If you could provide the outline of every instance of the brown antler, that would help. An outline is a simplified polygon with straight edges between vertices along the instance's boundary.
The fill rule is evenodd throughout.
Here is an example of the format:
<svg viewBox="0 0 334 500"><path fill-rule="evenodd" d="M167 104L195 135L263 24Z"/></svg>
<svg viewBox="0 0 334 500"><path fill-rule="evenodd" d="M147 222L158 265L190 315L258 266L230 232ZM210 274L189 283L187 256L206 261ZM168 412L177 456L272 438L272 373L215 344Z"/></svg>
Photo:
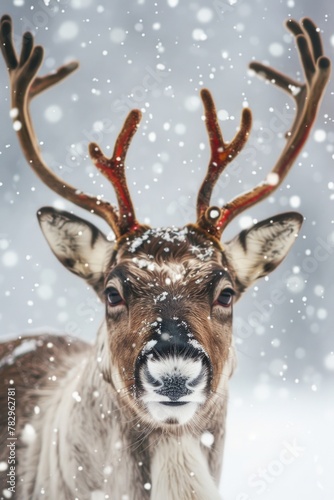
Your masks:
<svg viewBox="0 0 334 500"><path fill-rule="evenodd" d="M235 158L242 149L247 140L251 127L252 118L251 112L248 108L244 108L242 112L240 128L233 140L229 143L225 143L219 126L215 107L211 93L206 89L202 89L201 94L205 112L205 121L208 134L211 151L211 155L206 176L199 191L197 201L197 217L208 230L211 226L220 215L220 209L216 207L209 207L212 191L219 177L228 164Z"/></svg>
<svg viewBox="0 0 334 500"><path fill-rule="evenodd" d="M136 131L141 118L141 114L139 110L132 110L129 114L117 139L112 157L109 159L104 156L97 144L93 143L89 144L89 152L92 159L97 168L101 171L104 176L110 180L114 187L118 199L119 211L118 225L121 235L134 230L140 226L136 220L133 206L126 182L125 173L125 159L128 148L131 142L132 138Z"/></svg>
<svg viewBox="0 0 334 500"><path fill-rule="evenodd" d="M232 151L223 162L223 166L217 169L217 162L214 158L220 158L221 152L225 147L217 121L215 109L211 101L211 96L204 90L202 95L206 116L206 122L212 153L205 181L201 188L198 200L198 226L219 239L224 229L232 219L244 210L270 195L281 184L306 141L316 116L320 101L330 74L330 60L323 55L322 44L318 29L310 19L306 18L299 23L293 20L288 20L286 26L296 38L297 46L305 77L305 83L301 84L272 68L256 62L250 64L251 69L287 92L293 97L296 103L296 115L290 131L286 134L287 142L277 162L266 180L248 192L238 196L221 208L209 207L210 195L218 176L242 147L246 141L250 126L250 120L244 110L239 133L226 149L227 152L231 147ZM203 191L209 194L203 204ZM237 146L232 146L236 140Z"/></svg>
<svg viewBox="0 0 334 500"><path fill-rule="evenodd" d="M9 71L11 88L12 106L11 115L14 120L14 127L16 131L25 157L34 171L47 186L61 196L77 205L102 217L112 228L117 238L140 227L135 217L133 206L126 183L124 162L127 151L132 138L137 129L141 116L140 111L134 110L130 112L117 139L112 159L108 160L102 154L98 146L94 144L89 145L90 155L99 169L111 182L115 189L120 208L119 215L113 206L99 197L94 197L81 192L58 177L47 166L42 159L31 121L29 107L31 99L44 90L59 82L79 67L77 62L73 62L61 67L55 73L41 77L35 76L43 60L43 47L35 46L32 33L24 33L21 52L19 60L12 41L12 25L10 16L3 16L1 20L0 35L1 49Z"/></svg>

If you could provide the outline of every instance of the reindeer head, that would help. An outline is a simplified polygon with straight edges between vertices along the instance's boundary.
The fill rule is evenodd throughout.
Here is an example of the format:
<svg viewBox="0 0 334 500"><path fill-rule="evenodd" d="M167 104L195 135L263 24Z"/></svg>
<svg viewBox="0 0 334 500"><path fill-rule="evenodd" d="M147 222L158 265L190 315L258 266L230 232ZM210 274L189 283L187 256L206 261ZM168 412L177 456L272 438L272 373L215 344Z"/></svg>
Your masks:
<svg viewBox="0 0 334 500"><path fill-rule="evenodd" d="M300 24L291 20L286 24L296 38L307 83L301 84L259 63L252 63L251 68L284 89L296 100L297 113L282 154L266 180L249 192L239 196L221 208L210 206L212 190L218 178L231 160L240 152L248 137L251 125L250 109L243 110L239 131L229 144L223 140L211 94L205 89L201 92L211 151L209 166L197 199L197 221L182 228L148 228L137 221L125 178L125 158L131 140L142 116L138 110L131 111L117 139L112 158L106 158L96 144L90 144L89 150L91 157L99 171L110 180L115 189L119 207L118 211L102 198L85 195L55 176L43 162L34 133L29 113L30 99L69 74L78 66L72 63L43 78L35 77L43 57L42 47L34 46L31 33L24 34L22 53L19 61L13 48L11 20L5 15L1 25L1 47L9 70L12 89L12 115L19 124L16 128L26 159L40 178L55 192L107 221L115 233L115 242L111 242L92 224L69 213L45 207L37 213L41 228L54 254L68 269L86 280L105 303L106 315L99 336L101 373L131 410L155 425L185 424L209 414L215 403L215 394L224 387L233 370L232 325L232 304L257 279L268 274L283 260L295 240L302 222L302 216L296 213L285 213L265 220L242 232L224 246L219 242L224 228L239 213L269 195L280 185L307 138L329 75L329 60L323 56L318 30L308 18Z"/></svg>

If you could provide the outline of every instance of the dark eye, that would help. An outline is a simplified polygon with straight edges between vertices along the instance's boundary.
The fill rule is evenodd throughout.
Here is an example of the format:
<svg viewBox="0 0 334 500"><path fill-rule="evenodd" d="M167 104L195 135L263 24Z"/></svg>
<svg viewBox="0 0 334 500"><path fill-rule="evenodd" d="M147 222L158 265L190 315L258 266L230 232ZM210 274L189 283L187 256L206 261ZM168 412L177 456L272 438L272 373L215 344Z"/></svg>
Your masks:
<svg viewBox="0 0 334 500"><path fill-rule="evenodd" d="M229 289L225 289L221 291L217 299L217 303L222 306L225 307L227 307L231 305L233 296L235 293L233 290Z"/></svg>
<svg viewBox="0 0 334 500"><path fill-rule="evenodd" d="M108 304L112 306L122 305L124 302L123 298L122 297L119 293L116 288L108 288L105 293L107 298Z"/></svg>

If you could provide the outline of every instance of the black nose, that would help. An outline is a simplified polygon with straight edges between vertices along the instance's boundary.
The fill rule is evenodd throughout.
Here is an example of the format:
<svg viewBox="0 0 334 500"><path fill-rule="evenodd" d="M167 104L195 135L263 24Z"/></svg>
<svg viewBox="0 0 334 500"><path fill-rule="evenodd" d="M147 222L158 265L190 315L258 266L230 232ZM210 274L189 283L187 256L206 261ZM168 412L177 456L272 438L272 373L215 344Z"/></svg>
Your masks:
<svg viewBox="0 0 334 500"><path fill-rule="evenodd" d="M172 320L168 319L162 321L159 326L159 329L154 332L151 339L156 342L152 351L153 357L165 357L169 355L182 355L185 357L193 358L198 357L201 353L199 349L195 347L192 341L193 335L185 322L180 320Z"/></svg>
<svg viewBox="0 0 334 500"><path fill-rule="evenodd" d="M171 402L176 402L180 397L188 395L194 392L185 386L188 378L176 375L170 376L162 377L162 387L156 390L158 394L169 397Z"/></svg>

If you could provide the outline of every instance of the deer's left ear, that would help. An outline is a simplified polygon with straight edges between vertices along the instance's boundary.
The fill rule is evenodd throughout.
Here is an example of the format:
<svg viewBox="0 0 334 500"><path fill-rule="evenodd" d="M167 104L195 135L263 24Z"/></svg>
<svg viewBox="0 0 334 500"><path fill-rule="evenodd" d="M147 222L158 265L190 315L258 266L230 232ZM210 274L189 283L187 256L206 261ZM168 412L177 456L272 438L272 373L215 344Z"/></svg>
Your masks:
<svg viewBox="0 0 334 500"><path fill-rule="evenodd" d="M256 224L249 229L243 231L236 237L225 245L227 259L232 265L236 273L236 276L240 286L240 291L242 291L253 283L258 278L265 276L275 269L286 256L295 241L303 221L303 217L299 214L294 212L289 212L272 217Z"/></svg>
<svg viewBox="0 0 334 500"><path fill-rule="evenodd" d="M72 214L64 211L60 211L50 207L44 207L39 210L37 214L42 231L52 251L64 266L69 270L87 281L94 289L100 297L103 291L104 271L109 260L113 249L113 243L107 240L105 236L91 223Z"/></svg>

